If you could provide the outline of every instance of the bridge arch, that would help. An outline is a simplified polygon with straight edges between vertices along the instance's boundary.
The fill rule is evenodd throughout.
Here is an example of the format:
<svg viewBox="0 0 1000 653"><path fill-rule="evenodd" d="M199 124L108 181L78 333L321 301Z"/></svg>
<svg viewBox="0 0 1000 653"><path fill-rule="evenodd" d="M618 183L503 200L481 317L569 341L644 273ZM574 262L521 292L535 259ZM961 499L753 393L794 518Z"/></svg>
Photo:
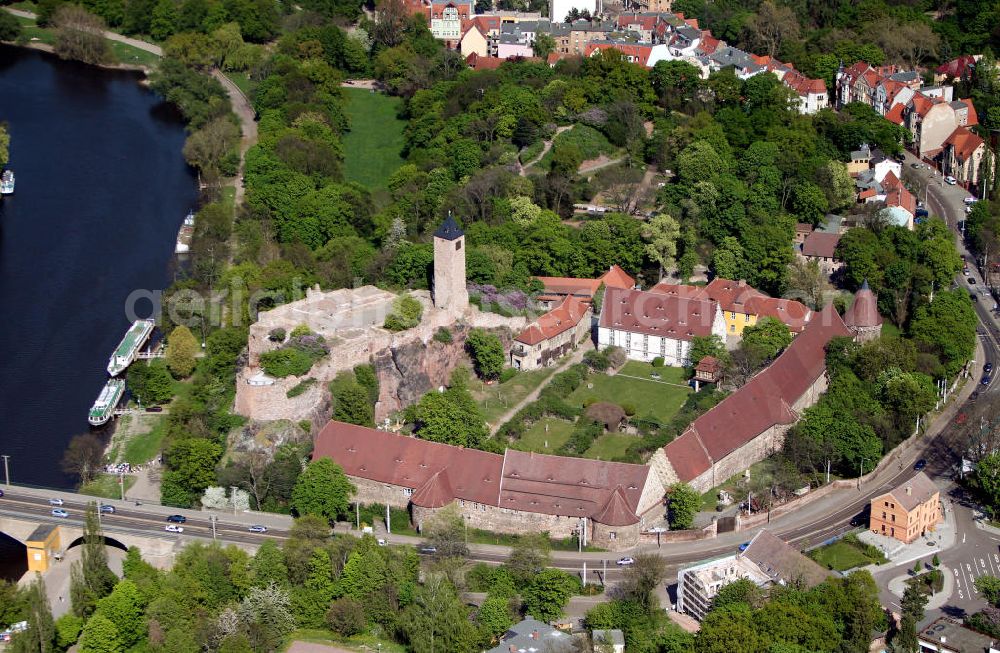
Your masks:
<svg viewBox="0 0 1000 653"><path fill-rule="evenodd" d="M23 542L9 535L5 532L0 531L0 579L16 581L22 577L28 570L27 559L27 548Z"/></svg>
<svg viewBox="0 0 1000 653"><path fill-rule="evenodd" d="M105 546L117 548L127 553L128 547L117 539L104 535L102 536ZM84 543L84 537L80 536L73 540L65 549L67 551Z"/></svg>

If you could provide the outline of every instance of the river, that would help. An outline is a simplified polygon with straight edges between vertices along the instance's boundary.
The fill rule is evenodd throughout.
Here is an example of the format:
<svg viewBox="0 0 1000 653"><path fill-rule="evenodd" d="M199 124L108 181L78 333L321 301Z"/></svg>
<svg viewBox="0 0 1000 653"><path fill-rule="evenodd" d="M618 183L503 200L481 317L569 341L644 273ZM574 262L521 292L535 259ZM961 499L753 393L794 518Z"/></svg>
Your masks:
<svg viewBox="0 0 1000 653"><path fill-rule="evenodd" d="M10 167L16 174L16 194L0 202L0 454L9 455L13 482L67 488L74 482L60 470L61 457L71 436L88 431L87 412L106 381L107 359L129 325L125 304L135 289L159 291L171 283L175 266L173 252L178 226L197 199L196 179L182 158L185 128L176 110L138 83L139 75L62 61L52 55L0 45L0 120L8 122L11 136ZM149 301L136 305L141 317L152 311Z"/></svg>

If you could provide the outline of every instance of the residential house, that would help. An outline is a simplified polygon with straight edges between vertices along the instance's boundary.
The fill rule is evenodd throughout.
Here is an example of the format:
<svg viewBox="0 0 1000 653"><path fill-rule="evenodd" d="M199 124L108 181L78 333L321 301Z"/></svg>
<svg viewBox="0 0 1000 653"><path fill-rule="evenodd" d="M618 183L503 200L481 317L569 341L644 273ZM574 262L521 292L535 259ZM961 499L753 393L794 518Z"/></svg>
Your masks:
<svg viewBox="0 0 1000 653"><path fill-rule="evenodd" d="M533 56L534 52L533 47L533 42L529 42L522 40L517 34L501 33L497 46L497 58L502 60L516 58L527 58Z"/></svg>
<svg viewBox="0 0 1000 653"><path fill-rule="evenodd" d="M516 624L512 625L500 639L500 643L495 647L485 653L531 653L544 651L548 653L574 653L579 650L574 636L535 619L528 614L525 619Z"/></svg>
<svg viewBox="0 0 1000 653"><path fill-rule="evenodd" d="M800 114L814 114L829 106L829 96L825 82L821 79L810 79L796 70L791 69L780 76L782 83L793 91L799 97L799 104L797 109Z"/></svg>
<svg viewBox="0 0 1000 653"><path fill-rule="evenodd" d="M530 370L547 366L576 347L590 333L592 311L590 303L584 301L573 295L566 295L558 306L536 320L515 337L510 353L511 367L522 370Z"/></svg>
<svg viewBox="0 0 1000 653"><path fill-rule="evenodd" d="M916 206L916 197L906 189L894 173L890 171L882 180L881 185L885 192L884 199L885 206L883 212L889 224L904 227L910 230L914 229Z"/></svg>
<svg viewBox="0 0 1000 653"><path fill-rule="evenodd" d="M677 482L686 482L700 492L705 492L781 449L786 433L798 420L803 410L813 405L827 386L825 362L825 347L832 337L853 335L831 304L810 319L805 328L773 363L696 420L677 438L653 454L650 463L665 489Z"/></svg>
<svg viewBox="0 0 1000 653"><path fill-rule="evenodd" d="M865 171L869 170L872 153L868 145L864 144L857 150L850 152L850 158L847 164L848 172L853 176Z"/></svg>
<svg viewBox="0 0 1000 653"><path fill-rule="evenodd" d="M840 238L840 234L820 231L814 231L804 239L798 253L804 260L817 262L820 269L825 275L830 276L842 268L845 264L836 257L836 251Z"/></svg>
<svg viewBox="0 0 1000 653"><path fill-rule="evenodd" d="M717 302L723 314L726 335L740 337L745 327L755 325L762 317L773 317L787 325L794 335L801 332L811 316L811 311L798 301L772 298L748 285L744 280L732 281L720 277L715 279L704 287L680 285L661 283L651 288L650 292L695 299L706 299Z"/></svg>
<svg viewBox="0 0 1000 653"><path fill-rule="evenodd" d="M605 293L598 324L598 346L602 348L609 346L620 346L630 359L646 361L662 357L666 365L680 367L689 365L692 338L696 336L725 335L725 324L718 304L712 300L674 296L661 293L615 288L608 288Z"/></svg>
<svg viewBox="0 0 1000 653"><path fill-rule="evenodd" d="M566 295L573 295L587 302L592 302L602 285L606 288L633 288L636 281L617 265L612 265L606 273L600 277L595 279L570 278L562 277L535 277L542 283L544 291L536 298L543 306L549 309L554 308Z"/></svg>
<svg viewBox="0 0 1000 653"><path fill-rule="evenodd" d="M905 107L902 114L903 124L912 134L913 141L912 150L921 158L930 159L939 154L947 137L952 134L959 125L955 109L950 103L942 98L929 98L918 92Z"/></svg>
<svg viewBox="0 0 1000 653"><path fill-rule="evenodd" d="M329 458L339 465L357 490L354 499L360 503L386 505L409 509L418 530L445 506L455 506L469 528L516 534L547 532L551 537L566 538L582 531L589 544L614 551L630 548L638 544L642 529L663 518L663 486L647 466L506 450L502 455L415 438L331 420L315 438L313 459Z"/></svg>
<svg viewBox="0 0 1000 653"><path fill-rule="evenodd" d="M796 225L793 243L797 246L801 245L807 236L814 231L813 225L808 223L797 223Z"/></svg>
<svg viewBox="0 0 1000 653"><path fill-rule="evenodd" d="M478 71L483 70L496 70L507 60L491 56L481 56L474 52L466 58L466 64L471 68Z"/></svg>
<svg viewBox="0 0 1000 653"><path fill-rule="evenodd" d="M1000 653L1000 644L997 639L966 627L961 622L945 617L939 617L917 634L919 653Z"/></svg>
<svg viewBox="0 0 1000 653"><path fill-rule="evenodd" d="M955 79L964 80L968 80L971 76L976 64L982 55L962 55L939 66L935 69L934 80L936 84Z"/></svg>
<svg viewBox="0 0 1000 653"><path fill-rule="evenodd" d="M696 392L700 383L716 383L721 376L722 370L722 363L716 358L712 356L704 356L694 367L694 378Z"/></svg>
<svg viewBox="0 0 1000 653"><path fill-rule="evenodd" d="M938 487L924 472L920 472L912 478L887 493L874 497L870 505L870 530L908 544L934 530L944 520Z"/></svg>
<svg viewBox="0 0 1000 653"><path fill-rule="evenodd" d="M724 586L741 579L748 579L760 587L765 588L775 585L801 585L806 588L811 588L821 583L833 574L767 530L762 530L755 535L743 551L737 553L679 569L677 576L677 610L690 615L700 621L706 616L715 597Z"/></svg>
<svg viewBox="0 0 1000 653"><path fill-rule="evenodd" d="M942 152L939 156L942 174L953 176L958 183L966 187L979 186L982 161L986 153L986 145L982 138L972 132L964 126L960 126L946 139Z"/></svg>
<svg viewBox="0 0 1000 653"><path fill-rule="evenodd" d="M430 31L435 38L446 41L450 44L457 44L462 36L462 26L463 20L469 20L474 13L473 3L469 2L462 2L458 0L444 3L435 2L430 5L429 10Z"/></svg>

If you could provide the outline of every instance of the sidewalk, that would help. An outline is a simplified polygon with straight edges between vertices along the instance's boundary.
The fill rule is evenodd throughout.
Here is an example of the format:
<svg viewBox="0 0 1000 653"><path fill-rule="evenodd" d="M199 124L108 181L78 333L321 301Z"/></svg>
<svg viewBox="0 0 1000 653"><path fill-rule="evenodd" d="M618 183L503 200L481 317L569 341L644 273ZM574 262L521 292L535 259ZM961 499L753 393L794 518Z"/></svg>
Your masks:
<svg viewBox="0 0 1000 653"><path fill-rule="evenodd" d="M893 538L869 531L862 532L857 536L861 541L876 546L889 558L889 562L883 565L869 565L862 568L874 573L883 572L887 569L909 564L919 560L928 559L952 547L957 539L957 530L955 514L950 505L946 503L945 520L936 530L918 538L909 544L904 544Z"/></svg>

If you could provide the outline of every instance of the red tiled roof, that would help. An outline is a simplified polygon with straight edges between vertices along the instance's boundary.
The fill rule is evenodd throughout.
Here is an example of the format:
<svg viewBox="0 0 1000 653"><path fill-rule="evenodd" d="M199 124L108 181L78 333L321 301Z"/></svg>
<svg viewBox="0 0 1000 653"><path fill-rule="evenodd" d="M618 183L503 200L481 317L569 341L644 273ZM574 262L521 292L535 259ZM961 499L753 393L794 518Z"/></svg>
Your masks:
<svg viewBox="0 0 1000 653"><path fill-rule="evenodd" d="M725 311L751 314L751 300L758 297L767 297L767 295L755 289L743 280L736 281L717 277L710 282L704 289L707 297L719 303L721 309Z"/></svg>
<svg viewBox="0 0 1000 653"><path fill-rule="evenodd" d="M635 280L629 275L617 264L613 264L606 273L598 279L608 288L621 288L626 289L635 287Z"/></svg>
<svg viewBox="0 0 1000 653"><path fill-rule="evenodd" d="M689 340L695 336L707 336L711 334L717 307L715 302L701 299L685 298L644 291L608 288L603 301L600 319L600 327L671 338L677 340Z"/></svg>
<svg viewBox="0 0 1000 653"><path fill-rule="evenodd" d="M869 188L864 190L859 193L859 199L864 200L873 197L877 195L875 188Z"/></svg>
<svg viewBox="0 0 1000 653"><path fill-rule="evenodd" d="M694 370L713 374L719 370L720 366L719 360L712 356L704 356L694 368Z"/></svg>
<svg viewBox="0 0 1000 653"><path fill-rule="evenodd" d="M703 31L701 40L697 49L703 54L708 55L715 53L719 46L721 45L722 41L713 37L709 31Z"/></svg>
<svg viewBox="0 0 1000 653"><path fill-rule="evenodd" d="M316 436L313 458L328 457L341 466L347 475L403 487L416 488L410 500L423 507L439 507L457 499L514 510L544 514L635 522L639 510L650 507L638 505L650 471L648 466L544 455L510 450L501 455L397 435L369 428L331 421Z"/></svg>
<svg viewBox="0 0 1000 653"><path fill-rule="evenodd" d="M901 186L898 186L887 191L886 198L886 205L890 207L901 207L912 215L915 215L916 209L916 198L908 190Z"/></svg>
<svg viewBox="0 0 1000 653"><path fill-rule="evenodd" d="M586 45L585 56L589 57L599 50L607 50L612 49L620 52L627 57L632 57L634 63L645 67L651 54L652 46L650 45L619 43L590 43Z"/></svg>
<svg viewBox="0 0 1000 653"><path fill-rule="evenodd" d="M507 60L496 57L488 56L481 56L474 52L466 58L466 63L475 70L493 70L498 68Z"/></svg>
<svg viewBox="0 0 1000 653"><path fill-rule="evenodd" d="M903 125L903 113L905 108L903 104L902 103L894 105L886 114L885 119L898 125Z"/></svg>
<svg viewBox="0 0 1000 653"><path fill-rule="evenodd" d="M804 233L808 234L814 231L814 226L809 223L796 223L796 233Z"/></svg>
<svg viewBox="0 0 1000 653"><path fill-rule="evenodd" d="M316 437L313 458L329 457L341 466L347 475L414 489L422 488L432 476L444 469L448 470L448 482L456 498L495 506L499 490L503 456L471 449L466 449L394 434L331 420Z"/></svg>
<svg viewBox="0 0 1000 653"><path fill-rule="evenodd" d="M971 98L964 98L959 100L968 106L968 112L966 124L968 126L974 126L979 124L977 113Z"/></svg>
<svg viewBox="0 0 1000 653"><path fill-rule="evenodd" d="M543 285L546 295L551 295L562 296L570 294L589 298L593 298L601 283L599 279L585 279L558 277L536 277Z"/></svg>
<svg viewBox="0 0 1000 653"><path fill-rule="evenodd" d="M825 94L827 90L825 82L821 79L811 79L793 69L785 73L782 79L783 83L801 97L811 94Z"/></svg>
<svg viewBox="0 0 1000 653"><path fill-rule="evenodd" d="M704 287L672 284L662 282L651 288L649 292L675 297L700 300L708 299L717 302L722 311L735 312L754 315L775 317L787 325L795 332L800 332L812 313L806 306L794 300L772 298L748 285L743 281L733 281L718 277Z"/></svg>
<svg viewBox="0 0 1000 653"><path fill-rule="evenodd" d="M900 181L893 170L889 170L881 182L881 184L885 190L890 190L902 187Z"/></svg>
<svg viewBox="0 0 1000 653"><path fill-rule="evenodd" d="M812 311L802 303L795 300L766 297L753 297L747 303L747 308L759 318L772 317L785 324L794 334L803 331L811 316Z"/></svg>
<svg viewBox="0 0 1000 653"><path fill-rule="evenodd" d="M638 25L640 29L649 31L653 30L660 18L658 15L621 14L617 18L617 27L621 29L628 29L630 25Z"/></svg>
<svg viewBox="0 0 1000 653"><path fill-rule="evenodd" d="M593 519L597 522L611 526L627 526L639 522L639 518L629 505L624 493L622 486L618 485L609 497L607 503L598 512L594 514Z"/></svg>
<svg viewBox="0 0 1000 653"><path fill-rule="evenodd" d="M959 125L945 141L945 145L953 147L957 158L962 161L967 161L984 142L982 138L975 134L965 127Z"/></svg>
<svg viewBox="0 0 1000 653"><path fill-rule="evenodd" d="M850 332L832 306L828 305L808 323L805 329L769 367L752 378L748 383L697 419L683 434L663 449L681 481L690 481L710 468L713 463L719 461L773 426L792 423L798 418L791 408L825 371L825 346L834 336L851 336Z"/></svg>
<svg viewBox="0 0 1000 653"><path fill-rule="evenodd" d="M976 61L974 55L962 55L937 67L936 73L953 77L962 77L967 70L975 65Z"/></svg>
<svg viewBox="0 0 1000 653"><path fill-rule="evenodd" d="M839 242L840 235L826 232L815 231L804 239L802 247L802 252L805 257L817 257L830 258L834 257L836 248Z"/></svg>
<svg viewBox="0 0 1000 653"><path fill-rule="evenodd" d="M530 345L534 345L576 327L579 323L589 312L589 306L573 295L566 295L560 305L543 315L516 336L515 340Z"/></svg>
<svg viewBox="0 0 1000 653"><path fill-rule="evenodd" d="M680 297L699 299L707 299L707 295L704 287L681 284L672 284L666 281L662 281L648 290L651 292Z"/></svg>
<svg viewBox="0 0 1000 653"><path fill-rule="evenodd" d="M883 320L877 308L877 299L875 295L870 289L866 279L861 289L856 292L853 303L843 316L844 323L849 327L874 327L882 324Z"/></svg>

